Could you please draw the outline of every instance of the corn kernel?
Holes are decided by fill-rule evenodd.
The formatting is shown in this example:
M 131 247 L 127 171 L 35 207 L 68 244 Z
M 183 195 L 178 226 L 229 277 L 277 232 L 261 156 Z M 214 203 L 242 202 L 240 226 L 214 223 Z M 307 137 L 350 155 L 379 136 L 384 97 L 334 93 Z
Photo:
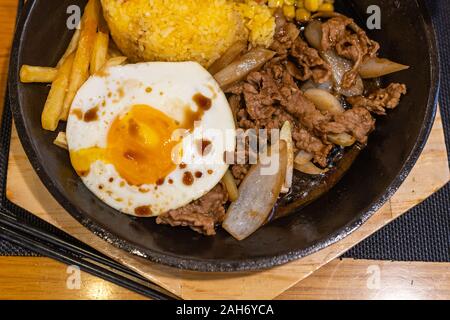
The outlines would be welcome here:
M 323 4 L 319 6 L 318 11 L 323 12 L 332 12 L 334 11 L 334 7 L 332 3 L 323 3 Z
M 283 12 L 286 18 L 290 20 L 294 19 L 296 15 L 295 5 L 285 5 L 283 8 Z
M 281 7 L 283 4 L 283 0 L 269 0 L 268 2 L 268 6 L 271 8 Z
M 284 0 L 284 4 L 288 6 L 292 6 L 295 5 L 296 0 Z
M 296 20 L 301 22 L 308 21 L 311 16 L 311 13 L 307 10 L 303 8 L 298 8 L 296 12 Z
M 323 1 L 319 0 L 305 0 L 304 3 L 305 8 L 309 11 L 311 12 L 315 12 L 318 11 L 319 6 L 321 5 Z
M 296 0 L 296 4 L 297 8 L 304 8 L 304 0 Z

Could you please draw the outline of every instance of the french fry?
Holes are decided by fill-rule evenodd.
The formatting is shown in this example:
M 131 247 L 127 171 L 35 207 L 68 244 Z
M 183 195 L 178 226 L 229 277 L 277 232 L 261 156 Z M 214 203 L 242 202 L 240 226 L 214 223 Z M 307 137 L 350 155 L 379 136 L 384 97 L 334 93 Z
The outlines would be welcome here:
M 78 90 L 87 79 L 89 75 L 89 66 L 96 36 L 96 34 L 100 16 L 100 5 L 99 0 L 90 0 L 86 6 L 81 22 L 81 26 L 80 37 L 73 64 L 68 91 L 64 99 L 63 110 L 61 114 L 61 120 L 66 121 L 68 116 L 71 105 Z
M 67 141 L 66 134 L 65 132 L 59 132 L 58 135 L 54 141 L 54 144 L 57 146 L 66 150 L 68 150 L 68 145 Z
M 109 41 L 109 34 L 99 31 L 97 34 L 91 59 L 90 66 L 90 74 L 92 75 L 99 71 L 105 64 L 107 60 Z
M 58 125 L 62 111 L 63 111 L 63 105 L 66 94 L 67 89 L 69 85 L 69 80 L 71 72 L 74 59 L 74 54 L 71 54 L 65 61 L 59 70 L 55 80 L 53 82 L 43 110 L 41 118 L 42 126 L 45 130 L 55 131 Z
M 58 68 L 62 65 L 69 55 L 70 55 L 76 51 L 77 49 L 80 36 L 80 30 L 81 29 L 77 28 L 65 52 L 58 62 L 57 67 Z
M 23 65 L 20 71 L 20 81 L 23 83 L 50 83 L 54 81 L 57 75 L 58 71 L 56 68 L 35 66 Z

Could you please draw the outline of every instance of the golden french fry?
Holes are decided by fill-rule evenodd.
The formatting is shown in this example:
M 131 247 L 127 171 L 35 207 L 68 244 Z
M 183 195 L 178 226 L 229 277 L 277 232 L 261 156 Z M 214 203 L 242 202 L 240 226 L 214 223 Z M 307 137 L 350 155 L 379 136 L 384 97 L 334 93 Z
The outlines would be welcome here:
M 67 48 L 65 52 L 59 61 L 57 65 L 58 68 L 62 65 L 69 55 L 70 55 L 75 52 L 76 48 L 77 49 L 80 36 L 80 30 L 81 29 L 77 28 Z
M 53 81 L 50 92 L 47 98 L 41 118 L 42 123 L 42 127 L 46 130 L 55 131 L 58 125 L 62 111 L 63 111 L 63 105 L 67 89 L 69 85 L 69 80 L 71 72 L 74 59 L 74 54 L 71 54 L 65 61 L 59 70 L 55 80 Z
M 109 34 L 99 31 L 97 34 L 91 58 L 90 67 L 90 75 L 94 74 L 102 68 L 105 64 L 107 60 L 108 49 L 109 43 Z
M 66 150 L 68 150 L 68 145 L 67 141 L 66 134 L 65 132 L 59 132 L 58 135 L 54 141 L 54 144 L 57 146 Z
M 54 81 L 58 72 L 57 68 L 22 65 L 20 72 L 20 81 L 23 83 L 49 83 Z
M 63 111 L 61 114 L 61 120 L 67 120 L 70 108 L 74 98 L 78 90 L 87 79 L 89 75 L 89 66 L 94 45 L 100 14 L 100 5 L 99 0 L 89 0 L 84 12 L 81 22 L 81 26 L 80 37 L 73 64 L 68 91 L 64 100 Z

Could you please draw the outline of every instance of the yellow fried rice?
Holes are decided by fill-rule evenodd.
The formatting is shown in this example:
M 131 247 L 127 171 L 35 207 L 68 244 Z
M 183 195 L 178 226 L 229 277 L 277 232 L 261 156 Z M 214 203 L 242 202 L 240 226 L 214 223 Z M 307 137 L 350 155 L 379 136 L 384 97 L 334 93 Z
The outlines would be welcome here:
M 135 61 L 197 61 L 207 68 L 216 60 L 235 42 L 246 38 L 254 45 L 269 46 L 273 39 L 275 27 L 275 22 L 270 10 L 267 6 L 260 5 L 252 0 L 237 1 L 231 0 L 101 0 L 105 17 L 114 40 L 123 53 Z

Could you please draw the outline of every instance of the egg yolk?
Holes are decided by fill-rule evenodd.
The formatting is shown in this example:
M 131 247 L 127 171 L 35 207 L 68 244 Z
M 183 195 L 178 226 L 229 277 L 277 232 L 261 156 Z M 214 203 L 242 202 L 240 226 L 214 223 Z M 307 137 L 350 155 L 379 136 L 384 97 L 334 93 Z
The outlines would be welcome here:
M 172 159 L 172 152 L 179 142 L 172 140 L 172 134 L 178 127 L 177 122 L 162 112 L 147 105 L 135 105 L 125 114 L 116 118 L 110 127 L 107 138 L 107 145 L 105 149 L 96 147 L 75 151 L 70 153 L 72 165 L 80 176 L 85 176 L 89 174 L 91 164 L 99 160 L 105 163 L 113 165 L 121 177 L 131 185 L 139 186 L 146 184 L 155 184 L 160 180 L 165 178 L 177 168 Z

